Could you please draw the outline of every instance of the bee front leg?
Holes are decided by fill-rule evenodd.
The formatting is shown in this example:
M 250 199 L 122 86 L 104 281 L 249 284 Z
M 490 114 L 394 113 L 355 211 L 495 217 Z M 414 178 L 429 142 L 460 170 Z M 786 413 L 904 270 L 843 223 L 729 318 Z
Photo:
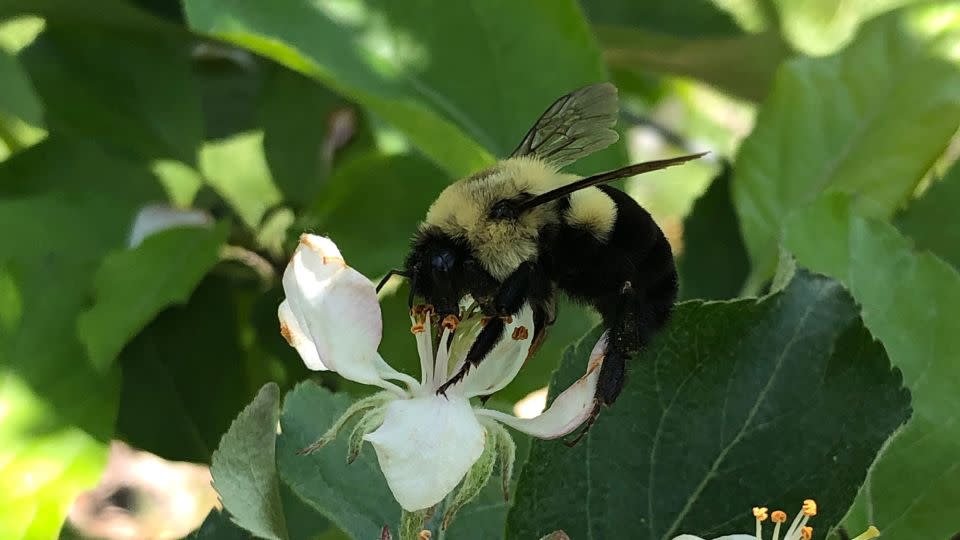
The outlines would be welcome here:
M 504 280 L 498 289 L 493 300 L 492 315 L 478 335 L 467 354 L 463 366 L 447 381 L 437 389 L 437 394 L 444 395 L 449 387 L 458 383 L 465 377 L 471 368 L 479 365 L 493 349 L 502 337 L 506 326 L 505 319 L 517 314 L 529 297 L 537 278 L 537 266 L 530 261 L 522 264 Z

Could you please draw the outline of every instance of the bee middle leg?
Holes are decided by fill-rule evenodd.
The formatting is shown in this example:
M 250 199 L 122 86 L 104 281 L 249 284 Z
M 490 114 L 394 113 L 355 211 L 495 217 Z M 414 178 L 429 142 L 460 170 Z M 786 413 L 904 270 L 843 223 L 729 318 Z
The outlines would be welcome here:
M 490 317 L 467 353 L 464 364 L 451 378 L 438 388 L 437 394 L 444 395 L 449 387 L 458 383 L 465 377 L 471 368 L 479 365 L 493 349 L 503 336 L 506 325 L 504 318 L 516 315 L 530 296 L 539 278 L 538 273 L 538 267 L 533 262 L 527 262 L 520 265 L 500 286 L 493 300 Z

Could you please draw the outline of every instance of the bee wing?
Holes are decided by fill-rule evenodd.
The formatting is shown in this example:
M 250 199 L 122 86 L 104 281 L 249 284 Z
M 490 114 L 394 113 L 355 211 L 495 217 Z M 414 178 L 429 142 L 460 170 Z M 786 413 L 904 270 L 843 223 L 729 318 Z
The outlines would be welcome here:
M 610 145 L 620 138 L 612 128 L 616 123 L 619 111 L 616 87 L 609 83 L 599 83 L 584 87 L 557 100 L 540 117 L 510 157 L 535 156 L 560 168 Z

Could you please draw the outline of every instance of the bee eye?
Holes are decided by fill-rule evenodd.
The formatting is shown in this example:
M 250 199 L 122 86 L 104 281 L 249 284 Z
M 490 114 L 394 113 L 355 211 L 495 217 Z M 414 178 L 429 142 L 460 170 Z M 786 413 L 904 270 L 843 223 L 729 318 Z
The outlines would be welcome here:
M 491 209 L 489 215 L 491 219 L 498 220 L 503 220 L 514 219 L 517 217 L 516 206 L 513 200 L 501 200 L 494 204 Z
M 456 261 L 455 255 L 451 252 L 445 250 L 434 255 L 431 260 L 432 267 L 439 272 L 448 272 L 452 270 Z

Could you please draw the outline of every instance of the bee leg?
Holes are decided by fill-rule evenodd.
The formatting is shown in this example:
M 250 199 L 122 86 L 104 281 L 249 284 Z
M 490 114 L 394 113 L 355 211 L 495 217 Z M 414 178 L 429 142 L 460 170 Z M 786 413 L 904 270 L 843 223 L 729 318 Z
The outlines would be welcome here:
M 533 262 L 525 262 L 506 278 L 495 294 L 493 302 L 493 316 L 489 318 L 468 352 L 463 366 L 451 378 L 438 388 L 437 394 L 444 395 L 449 387 L 461 381 L 467 374 L 471 368 L 480 364 L 493 349 L 503 336 L 506 323 L 504 319 L 517 314 L 530 295 L 531 287 L 537 280 L 537 272 L 538 268 Z
M 446 391 L 449 387 L 458 383 L 464 378 L 472 367 L 480 364 L 487 355 L 493 349 L 504 333 L 505 323 L 503 319 L 498 317 L 491 318 L 480 332 L 467 354 L 464 364 L 452 377 L 439 387 L 436 393 L 439 395 L 446 395 Z

